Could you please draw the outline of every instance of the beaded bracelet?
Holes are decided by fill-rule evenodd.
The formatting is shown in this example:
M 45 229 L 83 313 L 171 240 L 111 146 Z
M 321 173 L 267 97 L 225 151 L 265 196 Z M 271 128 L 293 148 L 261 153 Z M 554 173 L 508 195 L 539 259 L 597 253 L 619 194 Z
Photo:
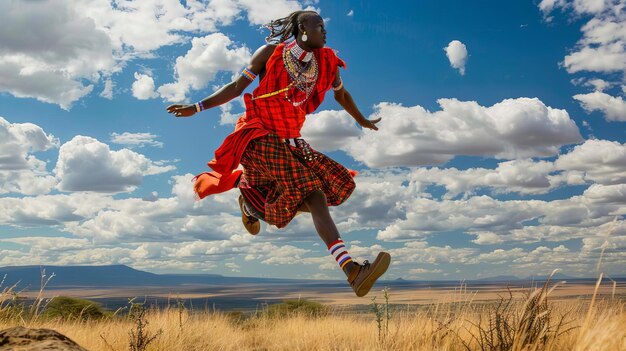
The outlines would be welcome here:
M 198 102 L 194 104 L 195 108 L 196 108 L 196 112 L 200 112 L 204 110 L 204 108 L 202 102 Z
M 255 74 L 246 67 L 242 71 L 242 75 L 251 81 L 254 81 L 257 76 L 256 74 Z
M 336 87 L 332 87 L 333 91 L 337 91 L 341 89 L 343 86 L 343 82 L 341 78 L 340 77 L 340 82 L 338 86 Z

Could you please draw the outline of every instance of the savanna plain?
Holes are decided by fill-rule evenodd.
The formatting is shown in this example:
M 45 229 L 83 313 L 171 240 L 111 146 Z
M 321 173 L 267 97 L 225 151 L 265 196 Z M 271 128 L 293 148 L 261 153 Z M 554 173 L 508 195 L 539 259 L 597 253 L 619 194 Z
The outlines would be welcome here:
M 344 293 L 322 296 L 305 293 L 261 305 L 253 310 L 221 310 L 211 306 L 189 306 L 184 295 L 171 296 L 165 306 L 150 305 L 145 299 L 131 299 L 125 307 L 107 311 L 97 304 L 85 299 L 59 296 L 59 290 L 51 297 L 42 289 L 31 296 L 8 286 L 0 290 L 0 330 L 18 325 L 33 328 L 55 329 L 89 350 L 397 350 L 626 350 L 626 286 L 622 283 L 600 278 L 592 283 L 568 283 L 549 279 L 526 286 L 496 285 L 475 289 L 463 282 L 453 289 L 395 289 L 377 285 L 367 298 L 355 299 Z

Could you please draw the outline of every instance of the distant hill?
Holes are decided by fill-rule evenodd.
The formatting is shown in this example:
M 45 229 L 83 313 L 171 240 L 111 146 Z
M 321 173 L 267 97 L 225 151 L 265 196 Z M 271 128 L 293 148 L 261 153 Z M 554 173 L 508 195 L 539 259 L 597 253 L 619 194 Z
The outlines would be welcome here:
M 134 269 L 125 265 L 89 266 L 31 266 L 14 266 L 0 267 L 0 281 L 6 276 L 2 289 L 20 282 L 17 287 L 32 290 L 39 289 L 41 282 L 41 268 L 45 269 L 46 278 L 53 274 L 55 275 L 45 288 L 50 289 L 57 287 L 110 287 L 133 286 L 168 286 L 184 284 L 223 284 L 267 281 L 276 282 L 282 282 L 290 280 L 273 279 L 226 277 L 216 274 L 156 274 Z
M 496 282 L 500 282 L 517 281 L 521 279 L 517 277 L 510 275 L 500 275 L 498 276 L 476 279 L 472 281 L 490 282 L 491 281 Z
M 579 279 L 590 279 L 588 278 L 580 278 L 569 276 L 558 272 L 553 275 L 551 279 L 554 281 L 566 280 Z M 548 277 L 548 275 L 537 275 L 533 276 L 530 276 L 524 279 L 527 280 L 534 280 L 545 281 Z
M 41 282 L 41 269 L 44 268 L 47 276 L 55 274 L 46 287 L 48 289 L 79 287 L 108 288 L 144 286 L 175 286 L 190 285 L 233 286 L 243 284 L 260 284 L 264 286 L 277 285 L 275 286 L 294 284 L 301 286 L 305 285 L 321 287 L 343 285 L 344 280 L 314 280 L 240 277 L 228 277 L 217 274 L 156 274 L 134 269 L 125 265 L 89 266 L 46 266 L 32 265 L 30 266 L 14 266 L 0 267 L 0 282 L 4 277 L 4 282 L 0 287 L 0 289 L 12 286 L 20 281 L 16 289 L 38 290 Z M 417 287 L 435 285 L 458 286 L 459 280 L 439 280 L 435 281 L 417 280 L 408 280 L 399 278 L 392 280 L 382 280 L 379 284 L 401 287 L 412 286 Z M 545 280 L 548 276 L 540 276 L 521 278 L 510 275 L 497 276 L 471 280 L 467 280 L 468 283 L 482 284 L 536 281 L 540 282 Z M 582 279 L 558 273 L 553 277 L 553 281 Z M 592 277 L 583 280 L 591 280 L 598 279 Z

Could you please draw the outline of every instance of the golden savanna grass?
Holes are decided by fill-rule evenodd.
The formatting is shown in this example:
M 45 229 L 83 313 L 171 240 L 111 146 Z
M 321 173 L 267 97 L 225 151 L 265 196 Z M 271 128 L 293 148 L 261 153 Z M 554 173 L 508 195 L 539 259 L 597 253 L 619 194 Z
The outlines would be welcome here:
M 474 299 L 475 295 L 463 288 L 433 304 L 417 306 L 393 305 L 393 291 L 389 295 L 389 300 L 374 300 L 371 312 L 356 312 L 331 305 L 315 312 L 265 309 L 252 314 L 221 313 L 214 311 L 191 311 L 180 306 L 158 310 L 135 305 L 130 313 L 113 315 L 100 320 L 67 320 L 43 318 L 41 311 L 45 306 L 27 310 L 19 315 L 11 313 L 9 301 L 16 296 L 12 289 L 4 289 L 0 296 L 0 329 L 21 325 L 32 328 L 49 328 L 59 331 L 89 350 L 347 350 L 626 350 L 626 312 L 624 300 L 612 294 L 600 295 L 592 288 L 587 299 L 550 300 L 550 294 L 555 284 L 547 284 L 534 289 L 528 289 L 524 295 L 503 293 L 500 299 L 488 302 Z

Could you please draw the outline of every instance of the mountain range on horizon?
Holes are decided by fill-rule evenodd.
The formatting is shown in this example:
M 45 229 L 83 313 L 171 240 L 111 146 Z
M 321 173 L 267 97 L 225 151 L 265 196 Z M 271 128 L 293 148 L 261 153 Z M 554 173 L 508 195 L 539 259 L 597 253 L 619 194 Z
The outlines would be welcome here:
M 300 279 L 260 278 L 254 277 L 232 277 L 215 274 L 159 274 L 138 270 L 125 265 L 85 266 L 62 266 L 40 265 L 30 265 L 26 266 L 10 266 L 0 267 L 1 289 L 17 284 L 17 288 L 39 288 L 42 281 L 42 272 L 45 272 L 46 281 L 54 273 L 45 288 L 70 287 L 117 287 L 140 286 L 171 286 L 185 284 L 202 284 L 223 285 L 245 283 L 287 283 L 304 280 Z M 500 276 L 472 279 L 468 279 L 469 282 L 503 282 L 526 281 L 532 280 L 537 281 L 544 281 L 548 277 L 532 276 L 521 278 L 511 275 L 500 275 Z M 573 277 L 560 273 L 553 274 L 552 280 L 593 279 L 598 279 L 593 277 L 587 278 Z M 396 282 L 410 282 L 410 280 L 396 278 Z

